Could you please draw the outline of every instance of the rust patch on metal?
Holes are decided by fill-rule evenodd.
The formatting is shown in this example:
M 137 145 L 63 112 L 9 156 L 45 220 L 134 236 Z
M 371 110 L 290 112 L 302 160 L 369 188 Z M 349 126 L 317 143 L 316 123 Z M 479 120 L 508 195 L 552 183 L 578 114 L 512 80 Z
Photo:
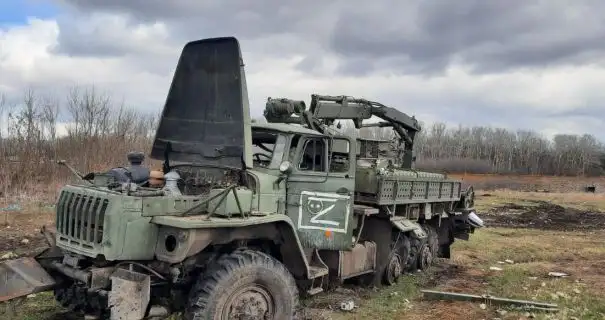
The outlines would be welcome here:
M 375 269 L 376 257 L 376 246 L 373 242 L 367 241 L 362 244 L 358 244 L 350 251 L 340 251 L 340 266 L 339 275 L 344 279 L 348 278 L 372 271 Z
M 111 309 L 110 320 L 125 319 L 144 319 L 150 299 L 151 288 L 150 287 L 150 276 L 129 270 L 119 268 L 111 275 L 111 290 L 109 294 L 109 305 Z

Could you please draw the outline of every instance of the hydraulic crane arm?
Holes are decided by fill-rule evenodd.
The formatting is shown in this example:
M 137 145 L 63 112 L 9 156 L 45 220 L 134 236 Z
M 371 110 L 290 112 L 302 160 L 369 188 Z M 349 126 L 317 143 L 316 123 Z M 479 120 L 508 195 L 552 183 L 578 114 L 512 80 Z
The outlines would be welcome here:
M 352 120 L 357 129 L 364 127 L 392 127 L 399 136 L 400 153 L 402 152 L 403 164 L 408 166 L 411 164 L 413 143 L 415 134 L 422 129 L 416 119 L 394 108 L 373 101 L 345 96 L 331 96 L 312 94 L 309 110 L 306 110 L 305 101 L 280 98 L 268 98 L 264 114 L 268 122 L 297 123 L 305 125 L 312 129 L 322 133 L 326 133 L 326 127 L 332 125 L 335 120 Z M 371 118 L 373 116 L 380 118 L 383 122 L 363 124 L 363 121 Z
M 335 119 L 352 119 L 357 129 L 370 126 L 392 127 L 407 144 L 413 144 L 413 136 L 421 129 L 416 119 L 394 108 L 386 106 L 380 103 L 364 99 L 360 99 L 343 96 L 325 96 L 313 94 L 311 102 L 310 111 L 315 119 L 324 120 L 327 125 L 331 125 Z M 387 122 L 376 124 L 363 125 L 362 121 L 371 117 L 375 116 Z
M 404 142 L 411 147 L 416 132 L 421 130 L 419 123 L 416 119 L 396 109 L 377 102 L 343 96 L 329 96 L 313 94 L 309 110 L 307 112 L 304 101 L 300 101 L 281 98 L 277 99 L 268 98 L 265 112 L 265 116 L 268 122 L 300 123 L 308 125 L 312 129 L 324 132 L 323 126 L 331 126 L 335 120 L 352 120 L 358 130 L 363 127 L 392 127 Z M 364 124 L 363 120 L 370 119 L 373 115 L 385 121 L 377 123 Z

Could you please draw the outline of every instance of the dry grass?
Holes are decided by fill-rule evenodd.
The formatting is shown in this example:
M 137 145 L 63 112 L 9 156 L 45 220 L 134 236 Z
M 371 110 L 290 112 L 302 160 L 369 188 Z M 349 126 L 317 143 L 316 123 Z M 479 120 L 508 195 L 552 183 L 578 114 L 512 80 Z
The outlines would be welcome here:
M 481 212 L 505 203 L 515 203 L 521 205 L 532 205 L 536 200 L 541 201 L 547 201 L 554 204 L 584 210 L 605 211 L 605 193 L 596 193 L 596 194 L 581 192 L 554 192 L 550 193 L 538 192 L 528 192 L 509 190 L 496 190 L 487 192 L 481 191 L 475 192 L 478 199 L 475 204 L 476 209 Z
M 435 269 L 428 276 L 408 276 L 401 284 L 373 294 L 370 298 L 360 302 L 360 306 L 354 313 L 334 312 L 330 319 L 346 320 L 355 319 L 404 319 L 409 320 L 432 319 L 527 319 L 531 316 L 537 319 L 605 319 L 605 260 L 605 230 L 587 233 L 575 232 L 558 232 L 528 229 L 487 228 L 475 233 L 469 242 L 457 241 L 453 249 L 453 260 L 444 263 L 449 269 Z M 561 310 L 555 314 L 521 311 L 508 308 L 493 308 L 481 309 L 479 303 L 451 302 L 429 302 L 421 300 L 420 288 L 476 294 L 488 293 L 495 296 L 557 303 Z M 551 201 L 561 205 L 587 209 L 600 208 L 605 210 L 605 197 L 581 194 L 567 194 L 526 193 L 511 191 L 497 191 L 486 197 L 479 197 L 476 206 L 485 210 L 509 202 L 530 204 L 531 200 Z M 550 271 L 566 272 L 571 276 L 564 278 L 548 277 Z M 457 272 L 440 279 L 439 272 L 448 272 L 452 266 L 456 266 Z M 503 271 L 491 271 L 492 266 L 501 267 Z M 437 286 L 431 286 L 435 281 L 430 279 L 437 276 Z M 513 264 L 499 262 L 512 259 Z
M 605 272 L 601 267 L 605 261 L 605 247 L 602 242 L 605 232 L 590 238 L 580 234 L 546 233 L 534 230 L 486 229 L 477 233 L 470 242 L 458 242 L 455 246 L 454 258 L 448 263 L 457 266 L 458 272 L 429 289 L 475 294 L 490 294 L 494 296 L 557 303 L 561 309 L 557 314 L 540 313 L 536 312 L 531 315 L 538 319 L 603 319 L 605 312 Z M 526 311 L 516 311 L 510 308 L 493 308 L 481 309 L 479 303 L 451 302 L 432 302 L 422 301 L 419 291 L 426 283 L 426 277 L 407 277 L 402 284 L 375 294 L 372 298 L 361 302 L 360 308 L 353 314 L 340 313 L 334 314 L 331 319 L 404 319 L 409 320 L 432 319 L 485 319 L 498 317 L 502 319 L 520 319 L 527 318 Z M 547 276 L 550 271 L 567 272 L 571 277 L 563 278 L 555 278 Z M 514 260 L 514 264 L 497 263 L 506 259 Z M 501 267 L 503 271 L 490 271 L 491 266 Z M 393 296 L 392 292 L 401 292 Z M 406 304 L 405 299 L 411 300 Z
M 432 319 L 528 319 L 529 313 L 508 308 L 487 307 L 484 311 L 478 303 L 450 302 L 423 302 L 420 292 L 422 288 L 478 294 L 489 293 L 496 296 L 557 303 L 561 309 L 557 314 L 535 312 L 531 315 L 538 319 L 605 319 L 605 251 L 605 230 L 585 232 L 567 232 L 532 229 L 486 228 L 475 233 L 468 242 L 458 240 L 454 246 L 452 260 L 443 262 L 426 274 L 407 275 L 398 285 L 380 290 L 340 289 L 336 292 L 323 294 L 305 301 L 316 319 L 348 320 L 353 319 L 405 319 L 409 320 Z M 510 202 L 528 206 L 533 205 L 532 200 L 542 200 L 568 207 L 605 212 L 605 194 L 524 192 L 503 190 L 491 191 L 478 191 L 476 205 L 481 213 Z M 19 311 L 18 320 L 65 319 L 64 315 L 56 315 L 59 311 L 49 294 L 42 294 L 27 301 Z M 52 220 L 52 210 L 38 209 L 38 213 L 29 215 L 28 220 L 18 220 L 16 225 L 34 229 L 43 219 Z M 358 307 L 352 312 L 343 312 L 338 310 L 339 303 L 352 298 Z M 555 278 L 547 276 L 550 271 L 566 272 L 571 276 L 564 278 Z M 503 271 L 491 271 L 492 266 L 501 267 Z M 514 264 L 500 263 L 507 259 L 513 260 Z

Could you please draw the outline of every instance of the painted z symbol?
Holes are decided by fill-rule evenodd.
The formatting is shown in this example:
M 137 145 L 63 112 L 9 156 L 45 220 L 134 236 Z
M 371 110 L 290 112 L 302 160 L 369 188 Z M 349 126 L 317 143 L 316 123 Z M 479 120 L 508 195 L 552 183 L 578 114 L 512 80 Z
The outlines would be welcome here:
M 313 201 L 328 202 L 332 202 L 332 204 L 328 207 L 323 209 L 313 216 L 310 220 L 311 223 L 318 224 L 322 224 L 334 226 L 339 226 L 340 224 L 339 222 L 330 220 L 320 220 L 319 218 L 323 216 L 332 210 L 336 205 L 336 200 L 330 199 L 326 199 L 313 197 L 309 197 L 308 200 Z

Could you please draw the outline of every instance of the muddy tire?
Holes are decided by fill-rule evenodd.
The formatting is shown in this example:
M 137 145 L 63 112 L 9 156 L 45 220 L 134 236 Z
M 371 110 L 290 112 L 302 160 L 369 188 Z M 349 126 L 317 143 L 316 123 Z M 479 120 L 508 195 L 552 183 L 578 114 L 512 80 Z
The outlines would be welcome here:
M 426 224 L 427 225 L 423 225 L 423 229 L 427 234 L 427 243 L 426 243 L 431 254 L 431 259 L 429 265 L 433 265 L 435 258 L 437 258 L 438 257 L 440 252 L 439 237 L 437 229 L 434 226 Z
M 432 265 L 434 260 L 433 255 L 427 242 L 426 242 L 421 245 L 418 255 L 417 267 L 418 269 L 423 271 L 427 269 Z
M 406 267 L 406 271 L 411 272 L 416 272 L 418 269 L 418 263 L 421 249 L 422 245 L 427 241 L 425 240 L 421 240 L 414 236 L 411 236 L 410 239 L 410 254 L 409 254 L 407 263 Z
M 191 290 L 185 312 L 185 320 L 256 319 L 291 319 L 295 317 L 299 304 L 298 290 L 293 277 L 281 262 L 270 256 L 261 252 L 246 249 L 223 255 L 204 272 Z
M 410 252 L 410 242 L 408 237 L 403 233 L 399 233 L 397 237 L 396 233 L 392 247 L 391 251 L 387 260 L 387 265 L 384 271 L 383 276 L 383 283 L 387 285 L 392 285 L 398 282 L 399 278 L 405 273 L 406 265 Z

